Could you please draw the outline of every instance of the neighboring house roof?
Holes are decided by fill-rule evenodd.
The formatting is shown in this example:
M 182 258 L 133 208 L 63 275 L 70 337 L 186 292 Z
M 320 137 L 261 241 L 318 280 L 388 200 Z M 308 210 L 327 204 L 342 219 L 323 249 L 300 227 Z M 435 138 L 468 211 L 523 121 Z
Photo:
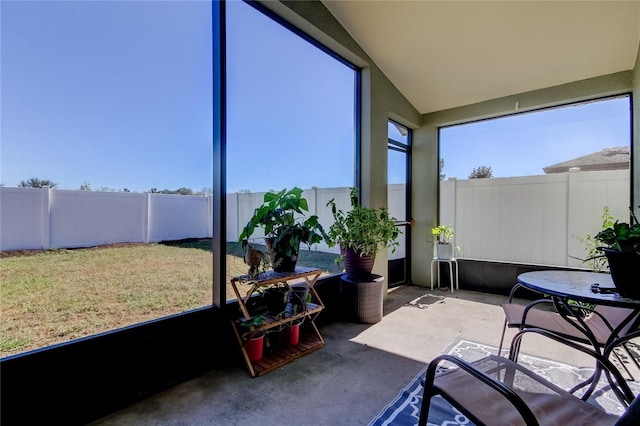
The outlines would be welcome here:
M 590 154 L 567 161 L 542 168 L 546 174 L 568 172 L 570 168 L 579 167 L 581 171 L 591 171 L 614 170 L 629 169 L 630 163 L 629 146 L 605 148 L 598 152 Z

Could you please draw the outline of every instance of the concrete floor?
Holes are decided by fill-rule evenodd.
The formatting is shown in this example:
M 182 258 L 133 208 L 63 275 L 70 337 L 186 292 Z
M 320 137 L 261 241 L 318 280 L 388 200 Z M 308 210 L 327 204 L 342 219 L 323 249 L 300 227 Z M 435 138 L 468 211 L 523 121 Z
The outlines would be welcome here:
M 241 367 L 220 371 L 212 371 L 100 420 L 95 425 L 297 425 L 367 425 L 425 366 L 432 358 L 444 352 L 460 338 L 494 346 L 498 345 L 505 315 L 499 305 L 508 297 L 465 291 L 450 292 L 409 286 L 393 290 L 385 301 L 383 321 L 375 324 L 332 323 L 320 329 L 325 341 L 324 347 L 262 377 L 251 378 L 247 370 Z M 593 361 L 585 357 L 576 359 L 576 352 L 546 341 L 535 341 L 537 336 L 523 342 L 521 352 L 541 356 L 575 365 L 593 366 Z M 507 343 L 514 332 L 508 330 Z

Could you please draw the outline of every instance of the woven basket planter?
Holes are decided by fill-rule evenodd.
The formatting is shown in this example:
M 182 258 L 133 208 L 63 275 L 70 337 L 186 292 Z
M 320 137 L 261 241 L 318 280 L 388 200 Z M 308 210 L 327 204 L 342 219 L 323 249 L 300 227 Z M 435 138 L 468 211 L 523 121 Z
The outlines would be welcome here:
M 344 274 L 341 278 L 341 286 L 342 298 L 346 315 L 348 320 L 359 323 L 376 323 L 382 320 L 383 314 L 383 299 L 384 277 L 377 275 L 373 275 L 366 281 L 353 281 Z

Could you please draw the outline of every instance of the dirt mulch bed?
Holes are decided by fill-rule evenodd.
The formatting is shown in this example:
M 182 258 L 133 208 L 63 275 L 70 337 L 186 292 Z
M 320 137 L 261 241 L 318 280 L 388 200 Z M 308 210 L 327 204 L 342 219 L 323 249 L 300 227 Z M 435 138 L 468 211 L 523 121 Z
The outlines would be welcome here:
M 131 247 L 145 245 L 145 243 L 135 243 L 128 242 L 124 243 L 116 243 L 97 246 L 87 247 L 62 248 L 56 249 L 28 249 L 22 250 L 0 251 L 0 258 L 21 257 L 28 256 L 32 256 L 40 254 L 47 252 L 55 251 L 60 252 L 66 251 L 81 250 L 97 250 L 113 248 L 127 247 Z

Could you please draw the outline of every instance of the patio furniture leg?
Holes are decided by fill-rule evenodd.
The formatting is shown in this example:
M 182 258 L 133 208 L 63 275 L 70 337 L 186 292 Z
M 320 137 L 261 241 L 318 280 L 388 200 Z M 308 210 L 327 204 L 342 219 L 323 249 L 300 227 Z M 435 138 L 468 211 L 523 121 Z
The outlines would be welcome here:
M 455 276 L 456 290 L 459 290 L 459 266 L 457 260 L 458 259 L 453 259 L 453 260 L 455 264 Z
M 433 267 L 435 262 L 436 262 L 434 258 L 431 262 L 430 272 L 431 284 L 431 291 L 433 291 L 433 283 L 434 285 L 433 276 Z M 439 286 L 439 283 L 438 284 Z
M 502 349 L 506 332 L 507 326 L 507 322 L 506 317 L 505 319 L 502 332 L 498 349 L 498 356 L 501 356 Z

